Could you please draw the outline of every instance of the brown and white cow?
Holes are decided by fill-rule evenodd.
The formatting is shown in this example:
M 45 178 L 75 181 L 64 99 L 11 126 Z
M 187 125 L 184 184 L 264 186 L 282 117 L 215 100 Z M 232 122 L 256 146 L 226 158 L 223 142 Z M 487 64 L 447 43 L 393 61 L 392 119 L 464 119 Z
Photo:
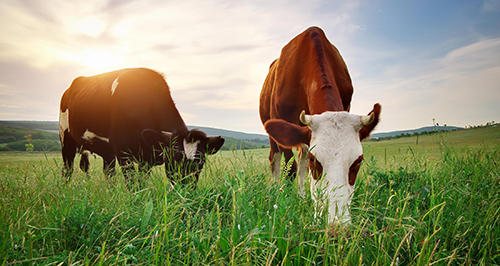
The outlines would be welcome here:
M 152 166 L 165 163 L 166 174 L 173 182 L 196 183 L 205 161 L 205 154 L 215 154 L 225 142 L 220 136 L 208 137 L 201 131 L 188 129 L 175 106 L 170 94 L 170 90 L 163 76 L 152 70 L 144 68 L 134 68 L 114 71 L 94 76 L 76 78 L 62 96 L 60 107 L 59 128 L 64 165 L 63 174 L 69 178 L 73 170 L 73 161 L 77 151 L 82 153 L 80 168 L 87 172 L 89 167 L 88 151 L 98 154 L 103 158 L 105 172 L 108 176 L 114 174 L 115 160 L 121 165 L 126 177 L 128 178 L 134 162 L 138 162 L 142 169 L 147 170 Z
M 279 178 L 282 153 L 287 163 L 293 156 L 292 148 L 298 148 L 298 170 L 295 160 L 288 176 L 292 178 L 297 174 L 299 181 L 299 193 L 304 196 L 304 177 L 308 168 L 311 178 L 311 196 L 318 203 L 318 192 L 322 193 L 329 202 L 328 217 L 329 224 L 350 222 L 349 207 L 357 173 L 363 159 L 361 140 L 366 139 L 378 122 L 381 109 L 380 104 L 375 104 L 373 110 L 367 115 L 357 115 L 349 113 L 353 88 L 347 67 L 338 50 L 330 43 L 321 29 L 317 27 L 311 27 L 291 40 L 282 50 L 279 58 L 272 63 L 260 96 L 260 118 L 270 137 L 271 150 L 269 158 L 274 176 Z M 316 213 L 322 213 L 322 208 Z

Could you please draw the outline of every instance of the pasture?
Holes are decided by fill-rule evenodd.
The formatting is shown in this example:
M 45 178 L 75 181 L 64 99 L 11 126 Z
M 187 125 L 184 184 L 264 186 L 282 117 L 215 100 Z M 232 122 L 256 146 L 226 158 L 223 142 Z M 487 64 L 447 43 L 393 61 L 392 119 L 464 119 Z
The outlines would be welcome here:
M 58 153 L 0 152 L 0 265 L 7 265 L 233 265 L 500 265 L 500 152 L 500 130 L 497 126 L 424 136 L 405 138 L 375 142 L 364 142 L 365 161 L 358 176 L 351 206 L 352 221 L 347 230 L 340 230 L 336 236 L 329 236 L 324 217 L 314 217 L 313 202 L 308 192 L 303 199 L 297 194 L 296 184 L 281 187 L 272 179 L 267 158 L 269 150 L 222 151 L 211 157 L 205 166 L 196 190 L 180 187 L 171 188 L 162 167 L 155 167 L 142 188 L 127 189 L 121 174 L 108 181 L 103 175 L 101 159 L 93 157 L 89 176 L 78 169 L 68 185 L 61 176 L 62 161 Z

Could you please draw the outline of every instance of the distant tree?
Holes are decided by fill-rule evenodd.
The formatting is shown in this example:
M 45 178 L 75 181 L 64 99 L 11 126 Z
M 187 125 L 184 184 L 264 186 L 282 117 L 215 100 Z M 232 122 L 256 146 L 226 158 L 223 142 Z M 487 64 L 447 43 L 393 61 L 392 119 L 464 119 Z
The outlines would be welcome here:
M 32 134 L 28 134 L 24 136 L 27 143 L 25 145 L 26 151 L 31 152 L 34 150 L 34 146 L 32 142 Z

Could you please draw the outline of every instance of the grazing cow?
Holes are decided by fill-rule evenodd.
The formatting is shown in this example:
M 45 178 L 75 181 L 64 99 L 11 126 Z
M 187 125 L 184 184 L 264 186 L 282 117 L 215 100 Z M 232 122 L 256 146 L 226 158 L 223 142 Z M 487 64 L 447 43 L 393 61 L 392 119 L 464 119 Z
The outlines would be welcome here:
M 192 182 L 195 186 L 205 161 L 205 154 L 215 154 L 225 142 L 220 136 L 208 137 L 201 131 L 188 129 L 175 106 L 170 94 L 170 89 L 162 75 L 152 70 L 144 68 L 134 68 L 114 71 L 94 76 L 76 78 L 62 96 L 60 107 L 59 130 L 64 164 L 63 173 L 68 179 L 72 175 L 74 158 L 78 149 L 82 154 L 80 168 L 86 172 L 89 166 L 88 153 L 82 151 L 89 151 L 100 155 L 104 162 L 104 170 L 108 177 L 115 172 L 115 157 L 122 168 L 126 177 L 130 178 L 130 171 L 133 167 L 133 162 L 137 162 L 142 170 L 149 170 L 152 166 L 164 163 L 167 175 L 173 183 L 178 182 L 185 184 Z
M 361 140 L 366 138 L 378 123 L 381 106 L 377 103 L 367 116 L 350 114 L 349 110 L 353 89 L 347 67 L 338 50 L 330 43 L 321 29 L 317 27 L 311 27 L 293 39 L 282 49 L 280 57 L 271 64 L 269 72 L 265 80 L 260 97 L 260 118 L 270 138 L 271 150 L 269 158 L 274 176 L 279 178 L 282 153 L 287 162 L 293 157 L 292 147 L 298 149 L 298 169 L 294 160 L 288 177 L 293 179 L 296 174 L 299 180 L 299 193 L 303 195 L 304 177 L 308 167 L 311 178 L 311 191 L 313 199 L 317 201 L 317 192 L 322 192 L 329 202 L 328 217 L 329 224 L 350 222 L 348 207 L 358 171 L 363 159 Z M 317 210 L 319 214 L 323 210 Z

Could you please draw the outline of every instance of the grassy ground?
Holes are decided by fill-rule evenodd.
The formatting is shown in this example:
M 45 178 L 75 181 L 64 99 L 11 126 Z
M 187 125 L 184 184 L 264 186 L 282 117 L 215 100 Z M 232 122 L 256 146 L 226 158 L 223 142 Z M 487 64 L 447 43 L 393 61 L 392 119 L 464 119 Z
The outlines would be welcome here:
M 127 190 L 121 175 L 107 181 L 102 173 L 100 159 L 93 159 L 89 176 L 77 170 L 70 184 L 66 184 L 61 177 L 61 160 L 58 154 L 0 153 L 0 264 L 85 265 L 152 265 L 449 265 L 500 265 L 500 168 L 499 139 L 494 130 L 493 137 L 486 137 L 492 132 L 472 134 L 472 138 L 454 133 L 441 134 L 427 139 L 421 136 L 417 146 L 415 138 L 365 143 L 365 163 L 358 178 L 351 208 L 353 221 L 348 230 L 332 237 L 327 234 L 324 216 L 315 219 L 310 196 L 298 197 L 296 185 L 280 189 L 271 177 L 267 160 L 268 150 L 223 152 L 212 157 L 203 171 L 198 189 L 170 188 L 161 167 L 156 167 L 147 180 L 143 189 Z
M 416 156 L 420 157 L 424 157 L 429 160 L 437 160 L 442 159 L 444 147 L 450 148 L 457 153 L 468 152 L 467 150 L 471 148 L 477 149 L 478 148 L 493 149 L 500 146 L 500 127 L 489 126 L 481 128 L 448 132 L 430 135 L 426 135 L 407 137 L 396 139 L 380 141 L 369 141 L 363 143 L 363 147 L 365 159 L 373 158 L 385 168 L 394 170 L 398 169 L 400 165 L 403 161 Z

